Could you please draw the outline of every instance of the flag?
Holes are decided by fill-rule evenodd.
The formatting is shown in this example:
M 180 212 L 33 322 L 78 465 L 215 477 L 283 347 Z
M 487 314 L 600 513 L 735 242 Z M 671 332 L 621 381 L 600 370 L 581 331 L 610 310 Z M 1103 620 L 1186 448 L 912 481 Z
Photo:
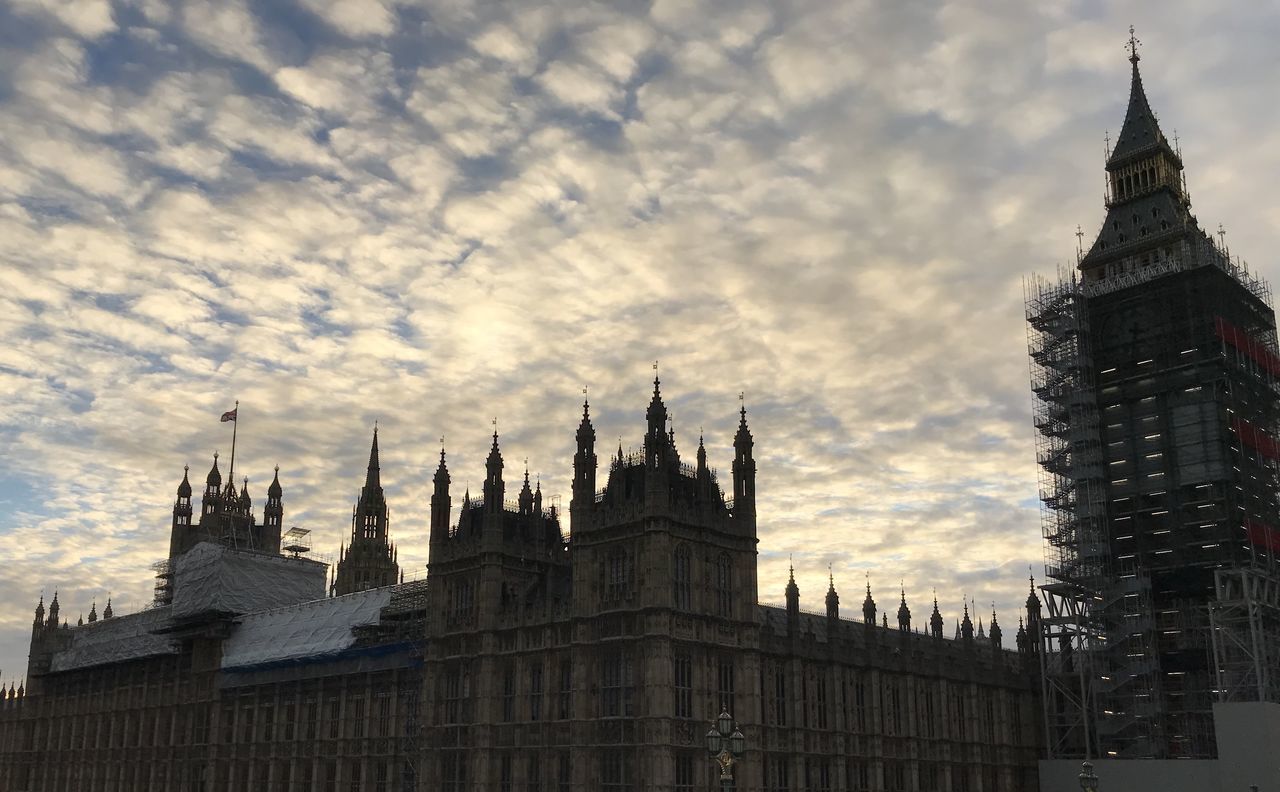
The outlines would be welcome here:
M 237 420 L 237 415 L 238 407 L 234 409 L 226 412 L 221 415 L 220 422 L 233 422 Z

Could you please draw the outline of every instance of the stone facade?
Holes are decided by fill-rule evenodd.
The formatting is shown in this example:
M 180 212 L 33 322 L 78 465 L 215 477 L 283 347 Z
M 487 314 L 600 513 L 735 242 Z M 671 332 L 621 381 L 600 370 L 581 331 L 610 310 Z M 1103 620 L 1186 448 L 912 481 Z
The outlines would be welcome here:
M 481 498 L 465 495 L 454 521 L 444 453 L 435 476 L 429 529 L 430 561 L 427 579 L 326 598 L 309 598 L 310 567 L 272 567 L 271 578 L 292 574 L 299 593 L 281 607 L 275 586 L 269 609 L 255 606 L 261 552 L 230 548 L 214 560 L 244 579 L 251 596 L 233 600 L 195 588 L 196 564 L 176 564 L 169 604 L 73 629 L 39 609 L 33 629 L 33 665 L 23 694 L 0 698 L 0 788 L 8 790 L 419 790 L 523 792 L 717 789 L 717 776 L 702 739 L 721 708 L 733 713 L 747 739 L 735 787 L 745 791 L 946 790 L 984 792 L 1034 790 L 1040 744 L 1034 645 L 1020 629 L 1015 652 L 1003 650 L 996 616 L 976 631 L 967 608 L 953 639 L 945 637 L 936 601 L 926 629 L 913 628 L 910 608 L 901 596 L 894 625 L 878 615 L 869 584 L 859 620 L 842 618 L 833 580 L 822 613 L 803 612 L 794 578 L 785 590 L 785 608 L 758 603 L 754 441 L 741 412 L 727 498 L 700 442 L 693 465 L 681 461 L 656 379 L 641 454 L 613 456 L 598 490 L 595 436 L 586 404 L 577 434 L 570 536 L 527 478 L 515 502 L 506 502 L 499 437 L 494 437 Z M 275 556 L 272 565 L 314 563 Z

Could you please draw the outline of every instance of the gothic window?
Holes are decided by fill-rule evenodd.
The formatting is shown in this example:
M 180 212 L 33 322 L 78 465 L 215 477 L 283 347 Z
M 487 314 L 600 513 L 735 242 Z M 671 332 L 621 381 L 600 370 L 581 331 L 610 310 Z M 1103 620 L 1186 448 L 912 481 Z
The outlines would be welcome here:
M 603 752 L 601 758 L 602 770 L 601 777 L 603 792 L 625 792 L 631 788 L 634 775 L 630 753 L 624 750 L 612 749 Z
M 735 690 L 734 665 L 731 656 L 720 657 L 717 667 L 717 690 L 720 708 L 733 715 L 735 704 Z
M 570 756 L 568 752 L 564 752 L 559 755 L 558 766 L 558 792 L 570 792 L 571 788 L 571 771 Z
M 511 722 L 514 718 L 516 689 L 514 668 L 509 667 L 504 670 L 503 683 L 502 718 L 504 722 Z
M 542 786 L 542 777 L 539 754 L 535 753 L 528 757 L 528 767 L 526 787 L 526 792 L 541 792 Z
M 363 696 L 357 696 L 351 700 L 349 710 L 349 715 L 351 727 L 350 734 L 352 738 L 360 739 L 364 737 L 365 705 L 365 700 Z
M 501 757 L 500 766 L 500 792 L 512 792 L 512 758 L 509 754 L 505 754 Z
M 676 610 L 691 610 L 691 554 L 687 545 L 681 545 L 676 549 L 674 561 L 674 600 Z
M 695 758 L 688 754 L 680 754 L 675 757 L 674 792 L 695 792 Z
M 465 694 L 466 681 L 464 672 L 460 667 L 453 669 L 446 673 L 444 680 L 443 700 L 444 704 L 443 723 L 449 724 L 462 722 L 462 704 Z
M 605 655 L 602 672 L 602 702 L 601 713 L 603 717 L 634 716 L 633 696 L 634 692 L 634 670 L 631 658 L 620 653 Z
M 692 672 L 691 660 L 687 654 L 677 654 L 673 661 L 673 669 L 675 696 L 675 717 L 682 718 L 692 717 Z
M 560 671 L 560 681 L 558 697 L 558 718 L 563 720 L 572 717 L 572 693 L 573 689 L 572 668 L 572 661 L 566 659 L 561 662 Z
M 628 553 L 625 549 L 619 548 L 612 551 L 606 559 L 606 574 L 605 597 L 606 601 L 620 601 L 629 596 L 630 578 L 630 558 Z
M 766 771 L 766 786 L 769 792 L 790 792 L 790 761 L 788 755 L 776 754 L 768 758 L 768 767 Z
M 820 672 L 815 681 L 815 703 L 817 728 L 822 729 L 828 729 L 828 724 L 826 686 L 826 680 L 824 675 Z
M 471 581 L 464 579 L 455 581 L 451 587 L 450 616 L 451 621 L 465 621 L 469 620 L 473 604 L 473 594 Z
M 442 762 L 442 776 L 444 792 L 463 792 L 467 789 L 466 782 L 466 774 L 465 753 L 461 751 L 448 751 L 443 753 Z
M 541 719 L 541 714 L 543 687 L 543 682 L 542 673 L 543 669 L 541 663 L 534 663 L 530 670 L 530 708 L 529 719 L 532 721 L 537 721 Z
M 781 666 L 775 666 L 774 705 L 775 725 L 782 726 L 787 726 L 787 690 L 785 669 Z
M 732 616 L 732 571 L 731 562 L 728 554 L 721 554 L 717 561 L 715 583 L 716 597 L 719 615 L 727 617 Z
M 380 737 L 386 737 L 391 735 L 391 696 L 390 692 L 384 691 L 377 693 L 376 698 L 375 710 L 376 716 L 376 731 L 375 736 Z

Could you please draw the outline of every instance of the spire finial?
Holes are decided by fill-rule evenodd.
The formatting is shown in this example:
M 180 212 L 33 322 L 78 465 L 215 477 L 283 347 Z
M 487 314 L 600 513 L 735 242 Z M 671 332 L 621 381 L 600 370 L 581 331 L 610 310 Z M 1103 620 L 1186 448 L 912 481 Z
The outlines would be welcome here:
M 1137 51 L 1138 47 L 1141 43 L 1139 39 L 1135 36 L 1135 29 L 1133 25 L 1129 25 L 1129 30 L 1130 36 L 1127 45 L 1131 53 L 1129 59 L 1135 66 L 1140 59 Z

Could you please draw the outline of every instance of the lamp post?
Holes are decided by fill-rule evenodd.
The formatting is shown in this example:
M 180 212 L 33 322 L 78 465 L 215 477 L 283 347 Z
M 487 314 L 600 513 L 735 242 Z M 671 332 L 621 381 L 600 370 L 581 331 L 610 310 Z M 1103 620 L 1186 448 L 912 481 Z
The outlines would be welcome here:
M 1080 786 L 1083 792 L 1098 792 L 1099 786 L 1099 780 L 1093 771 L 1093 765 L 1087 760 L 1082 763 L 1082 770 L 1078 777 Z
M 723 790 L 728 790 L 734 781 L 734 768 L 738 759 L 745 751 L 745 738 L 728 712 L 724 709 L 717 719 L 712 729 L 707 733 L 705 738 L 708 754 L 718 765 L 721 771 L 720 783 Z

